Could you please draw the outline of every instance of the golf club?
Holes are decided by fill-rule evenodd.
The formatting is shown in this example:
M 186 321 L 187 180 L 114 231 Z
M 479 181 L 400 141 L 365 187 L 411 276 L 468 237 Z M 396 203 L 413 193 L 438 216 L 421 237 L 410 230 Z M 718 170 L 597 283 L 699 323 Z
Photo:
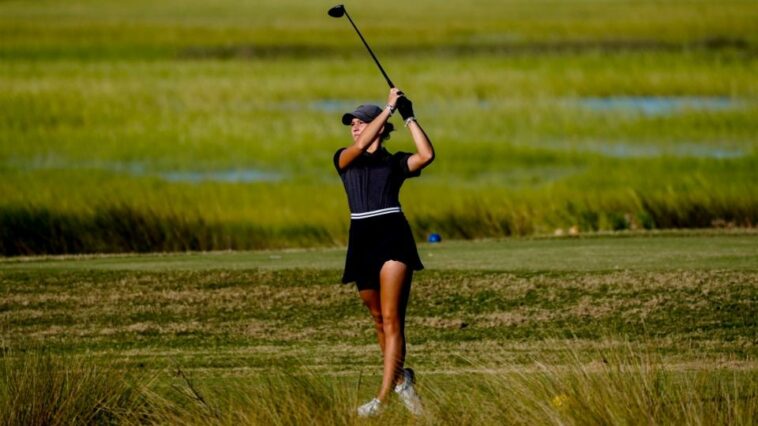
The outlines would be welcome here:
M 379 61 L 371 49 L 359 30 L 347 12 L 343 4 L 339 4 L 329 9 L 328 15 L 335 18 L 339 18 L 343 16 L 343 15 L 347 17 L 350 22 L 357 33 L 378 67 L 391 89 L 395 87 L 387 74 L 379 62 Z

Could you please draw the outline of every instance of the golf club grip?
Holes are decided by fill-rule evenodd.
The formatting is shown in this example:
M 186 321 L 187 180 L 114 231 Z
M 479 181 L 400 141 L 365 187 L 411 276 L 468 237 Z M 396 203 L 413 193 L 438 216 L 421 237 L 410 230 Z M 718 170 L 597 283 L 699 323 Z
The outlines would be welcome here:
M 381 65 L 379 61 L 355 24 L 349 15 L 346 10 L 344 12 L 349 21 L 354 28 L 356 32 L 359 36 L 364 45 L 367 49 L 377 66 L 387 82 L 390 88 L 394 88 L 395 86 Z

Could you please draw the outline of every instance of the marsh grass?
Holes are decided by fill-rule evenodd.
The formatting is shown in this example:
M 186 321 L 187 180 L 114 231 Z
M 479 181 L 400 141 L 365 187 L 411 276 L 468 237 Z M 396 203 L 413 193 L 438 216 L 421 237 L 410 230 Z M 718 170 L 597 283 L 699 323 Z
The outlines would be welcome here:
M 298 247 L 333 244 L 334 238 L 327 229 L 308 224 L 265 227 L 249 223 L 209 223 L 201 217 L 173 212 L 162 212 L 149 208 L 137 208 L 126 205 L 97 207 L 89 214 L 60 213 L 46 208 L 16 208 L 0 209 L 0 252 L 4 255 L 104 252 L 196 251 Z
M 326 16 L 322 7 L 303 0 L 191 2 L 122 1 L 0 2 L 0 202 L 1 254 L 194 250 L 335 245 L 346 241 L 346 200 L 330 162 L 333 152 L 350 140 L 337 118 L 345 109 L 384 99 L 383 83 L 357 40 L 345 42 L 350 29 Z M 451 1 L 444 3 L 426 1 L 359 5 L 353 12 L 395 81 L 414 99 L 417 115 L 432 137 L 439 154 L 422 179 L 404 187 L 404 206 L 420 237 L 439 231 L 446 239 L 544 234 L 575 227 L 582 231 L 756 225 L 756 94 L 756 7 L 745 1 L 570 1 Z M 716 98 L 726 107 L 705 110 L 694 105 L 654 114 L 633 110 L 589 110 L 581 105 L 582 98 Z M 253 170 L 281 177 L 268 182 L 172 181 L 165 175 Z M 391 150 L 412 150 L 409 137 L 398 132 L 388 145 Z M 404 10 L 387 16 L 385 8 Z
M 106 364 L 94 364 L 85 359 L 56 355 L 42 350 L 18 352 L 3 346 L 3 356 L 0 362 L 0 422 L 5 425 L 41 425 L 138 423 L 147 412 L 147 401 L 140 389 L 137 382 L 123 371 Z
M 571 346 L 556 342 L 562 357 L 569 360 L 566 364 L 556 364 L 537 359 L 529 369 L 495 374 L 473 374 L 454 379 L 456 392 L 439 391 L 430 386 L 424 388 L 429 401 L 429 393 L 435 395 L 427 405 L 437 406 L 432 410 L 444 424 L 637 424 L 750 424 L 758 413 L 758 389 L 755 385 L 755 371 L 734 371 L 710 367 L 706 363 L 685 371 L 671 368 L 657 356 L 629 344 L 589 354 L 576 352 Z
M 23 255 L 110 252 L 241 250 L 341 245 L 345 243 L 348 221 L 345 217 L 344 194 L 338 194 L 336 183 L 331 190 L 331 200 L 324 200 L 325 189 L 311 185 L 258 185 L 252 193 L 240 192 L 239 198 L 228 203 L 237 206 L 227 212 L 218 198 L 227 198 L 215 184 L 193 189 L 195 200 L 189 200 L 189 194 L 172 193 L 184 201 L 184 206 L 159 198 L 129 201 L 76 206 L 70 211 L 62 211 L 48 203 L 0 206 L 0 254 L 7 256 Z M 433 184 L 408 188 L 403 196 L 408 217 L 418 241 L 424 241 L 431 232 L 441 233 L 446 239 L 495 238 L 513 236 L 567 234 L 572 228 L 581 233 L 685 228 L 750 228 L 758 225 L 758 189 L 749 183 L 749 171 L 739 169 L 698 175 L 666 182 L 667 178 L 651 170 L 649 175 L 628 175 L 624 172 L 604 172 L 604 188 L 584 191 L 594 178 L 582 176 L 530 190 L 514 191 L 485 184 L 459 192 L 452 184 Z M 317 205 L 323 201 L 316 213 L 307 204 Z M 591 176 L 599 176 L 603 173 L 599 168 Z M 201 204 L 214 207 L 203 211 Z
M 3 358 L 2 390 L 0 394 L 0 416 L 6 425 L 79 424 L 164 424 L 257 425 L 448 424 L 452 425 L 541 424 L 750 425 L 758 415 L 758 390 L 755 371 L 713 366 L 706 362 L 687 370 L 677 369 L 638 346 L 627 344 L 592 353 L 577 352 L 569 341 L 553 343 L 564 363 L 537 357 L 528 365 L 499 370 L 476 365 L 442 374 L 421 377 L 417 386 L 425 404 L 425 415 L 417 419 L 407 413 L 398 401 L 392 400 L 379 418 L 364 420 L 356 417 L 354 408 L 372 395 L 362 378 L 326 375 L 301 366 L 286 370 L 272 369 L 245 380 L 197 380 L 180 369 L 155 375 L 128 376 L 114 367 L 98 366 L 76 358 L 18 352 Z

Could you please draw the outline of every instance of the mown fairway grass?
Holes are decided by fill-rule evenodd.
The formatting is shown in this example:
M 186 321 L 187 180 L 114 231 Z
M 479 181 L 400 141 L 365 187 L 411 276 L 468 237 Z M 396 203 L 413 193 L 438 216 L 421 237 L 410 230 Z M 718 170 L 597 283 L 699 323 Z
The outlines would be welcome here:
M 747 416 L 756 413 L 755 365 L 758 309 L 758 254 L 754 232 L 679 233 L 446 243 L 419 246 L 428 269 L 416 275 L 408 318 L 409 364 L 415 367 L 435 413 L 432 422 L 454 423 L 466 418 L 491 422 L 500 417 L 524 421 L 536 412 L 580 423 L 601 418 L 585 400 L 613 383 L 630 396 L 640 384 L 635 377 L 659 381 L 660 391 L 666 393 L 656 421 L 671 423 L 664 399 L 686 397 L 707 412 L 735 415 L 714 401 L 733 398 Z M 317 422 L 353 422 L 348 412 L 334 414 L 371 395 L 378 381 L 380 359 L 368 316 L 353 289 L 339 284 L 342 250 L 314 250 L 7 259 L 0 262 L 0 282 L 3 343 L 9 360 L 40 351 L 113 371 L 125 371 L 151 378 L 159 394 L 177 402 L 194 387 L 240 421 L 264 422 L 249 410 L 272 402 L 270 393 L 282 392 L 299 401 L 304 412 L 319 416 Z M 168 409 L 176 422 L 192 413 L 207 415 L 210 422 L 233 422 L 231 417 L 218 417 L 189 398 L 190 405 Z M 275 407 L 283 424 L 293 423 L 290 400 Z M 634 419 L 651 406 L 625 414 L 609 409 L 608 419 Z M 559 407 L 574 397 L 577 411 L 570 415 Z M 485 411 L 458 406 L 466 398 L 460 390 Z M 712 419 L 719 423 L 742 423 L 748 418 Z M 706 416 L 693 408 L 685 422 Z M 532 398 L 544 398 L 542 409 L 531 408 Z M 508 393 L 515 386 L 525 393 L 518 398 Z M 393 412 L 397 421 L 408 421 L 401 411 Z M 182 391 L 171 395 L 172 384 Z M 514 404 L 499 404 L 506 397 Z
M 345 242 L 347 203 L 330 161 L 334 150 L 350 141 L 338 119 L 341 113 L 363 102 L 382 103 L 387 89 L 347 23 L 326 17 L 327 5 L 303 1 L 148 2 L 134 1 L 1 2 L 0 15 L 0 252 L 6 254 L 203 250 L 327 246 Z M 583 231 L 754 225 L 758 220 L 756 66 L 758 8 L 750 1 L 591 2 L 480 1 L 470 2 L 393 2 L 347 5 L 393 78 L 415 100 L 417 114 L 438 148 L 437 162 L 403 190 L 404 207 L 419 237 L 436 230 L 449 239 L 544 234 L 575 226 Z M 403 128 L 389 143 L 390 150 L 413 149 Z

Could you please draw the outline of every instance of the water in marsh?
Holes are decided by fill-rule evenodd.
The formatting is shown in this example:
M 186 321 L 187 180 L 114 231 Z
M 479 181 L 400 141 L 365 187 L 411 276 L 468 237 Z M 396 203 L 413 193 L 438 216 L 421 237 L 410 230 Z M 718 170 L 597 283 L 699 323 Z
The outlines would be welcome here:
M 141 162 L 77 161 L 68 161 L 58 158 L 39 158 L 29 161 L 10 161 L 5 164 L 15 169 L 28 170 L 56 170 L 99 171 L 130 175 L 136 177 L 157 177 L 169 182 L 201 183 L 206 182 L 236 183 L 275 182 L 284 180 L 284 175 L 278 172 L 249 167 L 212 170 L 168 170 L 154 169 Z

